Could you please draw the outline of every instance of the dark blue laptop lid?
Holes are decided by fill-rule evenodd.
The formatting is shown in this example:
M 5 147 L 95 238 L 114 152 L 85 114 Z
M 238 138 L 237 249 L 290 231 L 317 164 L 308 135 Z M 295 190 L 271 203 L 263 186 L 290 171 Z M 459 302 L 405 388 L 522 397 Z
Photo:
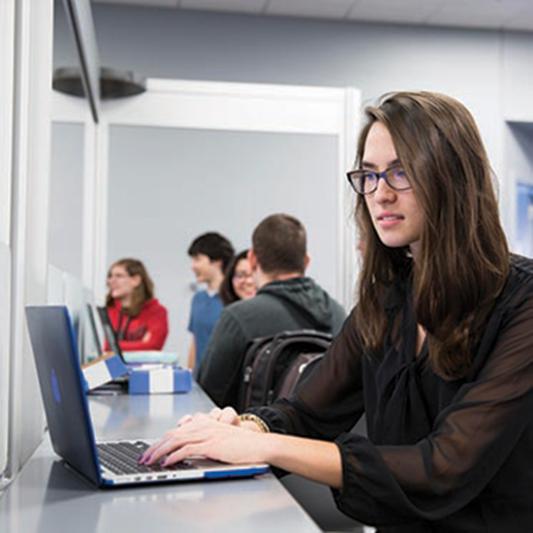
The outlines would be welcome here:
M 32 346 L 50 435 L 54 451 L 72 466 L 97 484 L 101 484 L 95 445 L 95 438 L 83 385 L 83 379 L 74 332 L 67 308 L 63 306 L 26 306 L 26 314 L 29 333 Z

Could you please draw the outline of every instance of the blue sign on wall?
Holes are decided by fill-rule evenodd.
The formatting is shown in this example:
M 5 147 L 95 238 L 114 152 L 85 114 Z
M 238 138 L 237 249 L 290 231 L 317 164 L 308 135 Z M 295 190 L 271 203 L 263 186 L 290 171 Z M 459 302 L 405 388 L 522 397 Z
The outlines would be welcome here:
M 516 231 L 515 245 L 512 250 L 527 257 L 533 257 L 533 184 L 517 183 L 517 213 L 516 220 L 517 222 Z

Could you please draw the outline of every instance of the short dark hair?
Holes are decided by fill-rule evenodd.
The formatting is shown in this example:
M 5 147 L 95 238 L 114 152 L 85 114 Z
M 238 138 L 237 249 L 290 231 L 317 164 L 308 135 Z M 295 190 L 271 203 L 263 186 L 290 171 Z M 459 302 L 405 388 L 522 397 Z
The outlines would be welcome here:
M 305 270 L 306 246 L 306 231 L 301 222 L 292 216 L 285 214 L 273 214 L 261 221 L 254 231 L 252 237 L 252 246 L 258 262 L 261 268 L 265 273 L 272 274 L 298 272 L 303 274 Z
M 194 239 L 188 249 L 188 254 L 190 257 L 201 254 L 208 256 L 211 261 L 219 260 L 222 261 L 222 270 L 224 271 L 234 254 L 234 249 L 230 241 L 222 235 L 216 232 L 207 232 Z

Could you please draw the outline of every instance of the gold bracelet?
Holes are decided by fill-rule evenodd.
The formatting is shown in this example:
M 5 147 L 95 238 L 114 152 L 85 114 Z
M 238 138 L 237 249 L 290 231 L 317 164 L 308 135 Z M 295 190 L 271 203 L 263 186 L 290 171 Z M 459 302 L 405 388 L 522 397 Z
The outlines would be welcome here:
M 239 415 L 239 420 L 242 422 L 246 421 L 250 421 L 256 424 L 262 433 L 269 433 L 270 431 L 269 427 L 268 426 L 265 422 L 264 420 L 254 414 L 249 413 L 246 413 Z

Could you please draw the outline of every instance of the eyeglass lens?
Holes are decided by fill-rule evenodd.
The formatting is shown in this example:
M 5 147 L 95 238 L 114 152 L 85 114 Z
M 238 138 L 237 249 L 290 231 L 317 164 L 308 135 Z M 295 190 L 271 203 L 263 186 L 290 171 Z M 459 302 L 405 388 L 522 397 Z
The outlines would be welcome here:
M 356 192 L 363 194 L 368 194 L 376 190 L 378 186 L 379 179 L 383 178 L 390 187 L 396 190 L 402 190 L 409 189 L 411 186 L 405 172 L 402 167 L 394 166 L 380 173 L 375 172 L 368 170 L 360 170 L 349 173 L 351 183 Z

